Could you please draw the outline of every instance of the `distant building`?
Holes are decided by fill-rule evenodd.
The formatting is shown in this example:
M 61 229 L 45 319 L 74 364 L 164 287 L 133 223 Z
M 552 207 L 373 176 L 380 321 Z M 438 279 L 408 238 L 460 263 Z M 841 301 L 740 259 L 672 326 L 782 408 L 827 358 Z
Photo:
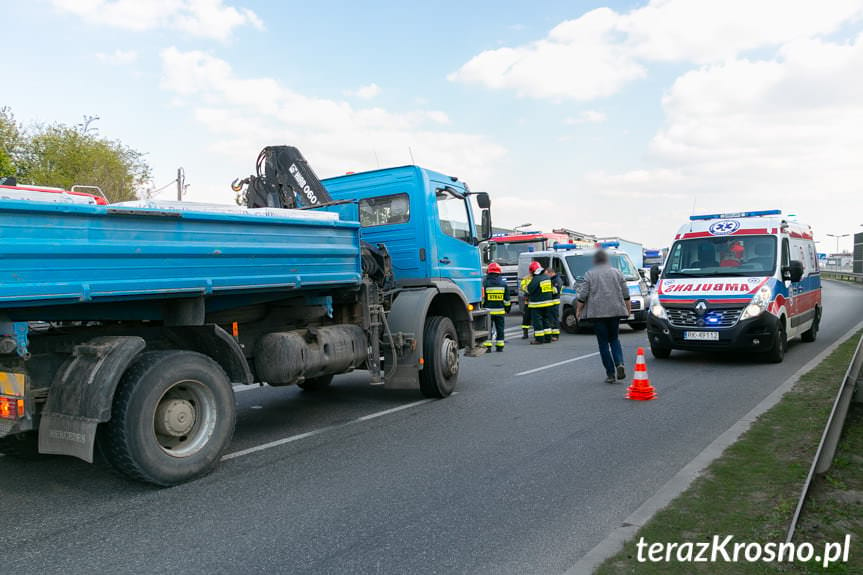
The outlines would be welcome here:
M 853 273 L 863 273 L 863 232 L 854 234 L 853 259 Z

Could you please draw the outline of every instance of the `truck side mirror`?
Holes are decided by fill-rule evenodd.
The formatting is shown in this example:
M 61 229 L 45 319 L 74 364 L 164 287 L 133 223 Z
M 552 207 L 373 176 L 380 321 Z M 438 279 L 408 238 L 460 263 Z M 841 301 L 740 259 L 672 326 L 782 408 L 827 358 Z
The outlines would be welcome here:
M 804 272 L 804 268 L 802 262 L 798 260 L 791 260 L 788 266 L 782 267 L 782 272 L 783 280 L 791 281 L 793 283 L 799 282 L 803 278 Z
M 484 241 L 490 239 L 492 235 L 492 227 L 490 213 L 489 209 L 482 209 L 481 216 L 481 240 Z
M 476 196 L 477 205 L 481 208 L 485 210 L 489 209 L 491 204 L 489 195 L 485 192 L 478 192 Z
M 659 282 L 660 271 L 658 265 L 655 264 L 650 267 L 650 281 L 651 285 L 655 285 Z

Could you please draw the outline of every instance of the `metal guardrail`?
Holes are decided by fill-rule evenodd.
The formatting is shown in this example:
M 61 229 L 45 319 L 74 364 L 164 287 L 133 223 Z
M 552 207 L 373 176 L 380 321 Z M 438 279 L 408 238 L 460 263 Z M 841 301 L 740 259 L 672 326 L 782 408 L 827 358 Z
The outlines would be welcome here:
M 863 371 L 863 336 L 861 336 L 855 351 L 835 399 L 823 433 L 808 473 L 793 516 L 786 535 L 786 542 L 791 542 L 804 506 L 810 491 L 812 482 L 815 476 L 827 472 L 831 467 L 855 389 Z M 857 401 L 863 401 L 863 385 L 857 395 Z
M 822 268 L 821 273 L 822 277 L 829 279 L 835 279 L 860 283 L 863 283 L 863 273 L 856 273 L 839 271 L 829 270 L 823 270 Z

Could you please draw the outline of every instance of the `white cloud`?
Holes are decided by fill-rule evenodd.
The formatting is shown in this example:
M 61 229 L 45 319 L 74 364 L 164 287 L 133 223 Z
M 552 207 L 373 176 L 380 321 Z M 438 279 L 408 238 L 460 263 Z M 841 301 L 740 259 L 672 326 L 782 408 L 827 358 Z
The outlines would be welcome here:
M 110 53 L 101 53 L 103 52 L 96 53 L 96 57 L 99 61 L 110 64 L 119 65 L 126 65 L 131 64 L 137 61 L 139 54 L 133 50 L 122 50 L 118 49 Z
M 758 48 L 773 47 L 795 40 L 833 32 L 843 24 L 863 14 L 863 2 L 859 0 L 827 0 L 819 2 L 789 2 L 785 0 L 653 0 L 646 6 L 622 13 L 606 8 L 593 9 L 576 19 L 565 21 L 553 28 L 546 37 L 524 45 L 485 51 L 475 56 L 448 78 L 453 81 L 482 85 L 488 88 L 513 90 L 520 96 L 558 100 L 567 99 L 582 101 L 605 97 L 617 92 L 627 84 L 646 75 L 645 64 L 652 61 L 676 61 L 702 64 L 720 62 Z
M 113 27 L 132 30 L 173 29 L 195 36 L 225 41 L 229 39 L 235 28 L 248 25 L 261 29 L 263 24 L 259 17 L 250 9 L 227 5 L 221 0 L 52 0 L 53 5 L 59 10 L 77 15 L 88 22 Z
M 665 123 L 649 144 L 647 159 L 656 167 L 613 174 L 594 173 L 584 180 L 589 191 L 610 197 L 683 199 L 661 204 L 672 210 L 688 212 L 695 201 L 698 211 L 734 211 L 742 209 L 781 208 L 816 226 L 816 232 L 851 231 L 859 226 L 859 208 L 863 194 L 863 72 L 863 34 L 850 43 L 838 43 L 815 39 L 794 40 L 782 46 L 774 60 L 737 59 L 692 70 L 678 78 L 663 99 Z M 657 204 L 646 203 L 644 207 L 656 211 Z
M 595 110 L 585 110 L 573 117 L 569 117 L 565 118 L 564 123 L 568 125 L 591 124 L 603 123 L 606 119 L 605 113 Z
M 346 91 L 346 95 L 356 97 L 365 100 L 369 100 L 378 96 L 381 92 L 381 88 L 375 83 L 371 83 L 352 90 Z
M 200 51 L 181 51 L 173 47 L 162 51 L 163 74 L 160 86 L 190 107 L 194 117 L 212 137 L 211 149 L 227 160 L 220 165 L 220 180 L 230 181 L 238 170 L 248 171 L 253 156 L 262 146 L 287 143 L 300 147 L 321 177 L 384 166 L 410 164 L 409 148 L 418 164 L 456 175 L 478 185 L 489 180 L 498 161 L 505 153 L 504 148 L 481 135 L 439 128 L 450 120 L 443 112 L 423 109 L 404 112 L 392 112 L 379 107 L 354 107 L 348 102 L 306 96 L 271 78 L 247 78 L 237 75 L 227 62 Z

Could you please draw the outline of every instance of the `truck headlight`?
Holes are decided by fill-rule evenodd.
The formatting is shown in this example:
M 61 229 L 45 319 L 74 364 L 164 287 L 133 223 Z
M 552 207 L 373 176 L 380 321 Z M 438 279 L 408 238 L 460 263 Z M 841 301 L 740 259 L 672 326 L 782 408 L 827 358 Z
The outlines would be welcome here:
M 743 320 L 757 317 L 767 309 L 769 305 L 772 293 L 770 289 L 765 286 L 759 289 L 759 290 L 753 297 L 751 302 L 745 307 L 740 319 Z
M 661 319 L 667 319 L 667 314 L 665 308 L 661 304 L 657 302 L 650 306 L 650 313 L 655 317 Z

